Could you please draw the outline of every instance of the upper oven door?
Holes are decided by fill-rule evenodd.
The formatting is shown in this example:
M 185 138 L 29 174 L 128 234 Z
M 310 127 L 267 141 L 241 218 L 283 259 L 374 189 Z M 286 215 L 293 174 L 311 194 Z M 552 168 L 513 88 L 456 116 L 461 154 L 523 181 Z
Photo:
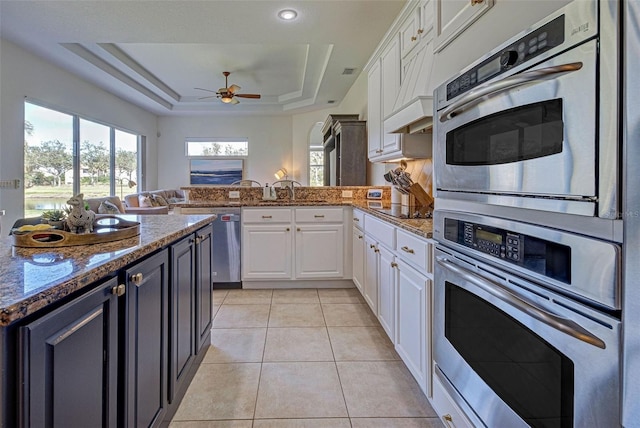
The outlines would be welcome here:
M 596 197 L 596 171 L 597 129 L 596 104 L 597 40 L 592 40 L 520 73 L 477 87 L 438 112 L 437 143 L 435 147 L 436 190 L 443 191 L 536 196 L 548 198 L 591 199 Z

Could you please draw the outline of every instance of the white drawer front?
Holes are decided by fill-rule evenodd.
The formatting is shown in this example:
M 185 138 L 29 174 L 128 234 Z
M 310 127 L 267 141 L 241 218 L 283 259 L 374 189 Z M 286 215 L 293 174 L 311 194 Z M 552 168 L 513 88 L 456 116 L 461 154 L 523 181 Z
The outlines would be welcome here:
M 287 208 L 268 208 L 264 209 L 258 208 L 260 209 L 244 209 L 242 213 L 242 219 L 243 223 L 291 223 L 291 209 Z
M 421 271 L 431 273 L 431 245 L 428 241 L 424 240 L 417 236 L 397 228 L 397 247 L 396 247 L 398 256 Z
M 364 227 L 364 212 L 355 208 L 353 210 L 353 225 L 358 228 L 362 230 Z
M 309 222 L 313 223 L 332 222 L 343 222 L 343 209 L 336 207 L 319 208 L 317 207 L 311 207 L 307 208 L 295 208 L 295 218 L 296 222 Z
M 391 249 L 395 249 L 395 227 L 369 215 L 365 215 L 365 232 L 374 238 L 380 243 Z

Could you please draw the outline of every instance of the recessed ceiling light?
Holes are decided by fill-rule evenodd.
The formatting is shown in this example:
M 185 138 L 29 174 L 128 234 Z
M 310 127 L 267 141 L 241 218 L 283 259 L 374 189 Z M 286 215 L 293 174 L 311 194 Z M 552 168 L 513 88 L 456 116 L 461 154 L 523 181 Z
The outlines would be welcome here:
M 289 9 L 285 9 L 278 12 L 278 15 L 281 19 L 289 21 L 294 19 L 297 17 L 297 13 L 295 10 Z

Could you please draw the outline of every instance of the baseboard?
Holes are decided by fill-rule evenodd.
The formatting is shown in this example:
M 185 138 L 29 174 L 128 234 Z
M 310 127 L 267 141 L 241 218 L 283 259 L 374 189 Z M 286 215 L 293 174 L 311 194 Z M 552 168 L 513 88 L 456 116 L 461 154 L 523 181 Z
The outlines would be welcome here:
M 321 288 L 356 288 L 352 280 L 348 279 L 349 280 L 291 280 L 269 281 L 242 281 L 242 289 L 283 289 L 306 288 L 310 289 Z

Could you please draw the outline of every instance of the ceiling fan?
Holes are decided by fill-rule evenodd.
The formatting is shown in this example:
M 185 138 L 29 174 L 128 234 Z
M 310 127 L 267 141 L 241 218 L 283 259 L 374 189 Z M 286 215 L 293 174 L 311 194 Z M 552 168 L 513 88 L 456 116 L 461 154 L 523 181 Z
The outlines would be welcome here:
M 258 94 L 241 94 L 237 93 L 241 88 L 240 86 L 233 84 L 230 87 L 228 84 L 228 77 L 231 73 L 227 71 L 224 71 L 223 74 L 225 77 L 225 87 L 219 89 L 218 92 L 202 88 L 193 88 L 201 90 L 214 93 L 217 95 L 198 98 L 199 99 L 206 99 L 215 97 L 220 99 L 223 103 L 238 104 L 239 102 L 235 97 L 243 98 L 247 98 L 260 99 L 262 95 Z

